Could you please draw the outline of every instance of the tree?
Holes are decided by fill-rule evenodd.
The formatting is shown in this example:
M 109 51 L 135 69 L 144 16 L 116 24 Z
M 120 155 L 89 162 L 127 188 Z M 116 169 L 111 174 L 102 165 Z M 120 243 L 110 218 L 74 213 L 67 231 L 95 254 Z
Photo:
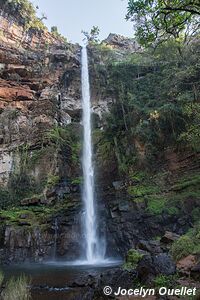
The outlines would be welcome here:
M 52 26 L 51 29 L 51 33 L 58 34 L 58 30 L 57 26 Z
M 167 39 L 171 36 L 176 38 L 180 37 L 183 32 L 186 36 L 194 34 L 199 30 L 200 26 L 199 20 L 200 20 L 200 0 L 172 0 L 128 0 L 128 11 L 126 17 L 127 20 L 131 19 L 134 22 L 136 30 L 136 35 L 139 40 L 141 44 L 146 45 Z
M 59 33 L 57 26 L 52 26 L 51 28 L 51 32 L 55 37 L 60 39 L 65 43 L 67 43 L 67 38 L 66 38 Z
M 89 31 L 91 32 L 83 31 L 81 32 L 84 34 L 85 38 L 88 42 L 93 42 L 98 43 L 99 41 L 99 36 L 100 30 L 98 26 L 93 26 L 91 30 Z

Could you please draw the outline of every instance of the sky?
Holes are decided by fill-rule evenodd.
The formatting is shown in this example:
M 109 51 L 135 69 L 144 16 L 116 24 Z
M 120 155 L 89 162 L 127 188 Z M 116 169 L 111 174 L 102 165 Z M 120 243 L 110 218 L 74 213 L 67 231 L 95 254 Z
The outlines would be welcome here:
M 127 37 L 133 37 L 133 27 L 131 21 L 127 22 L 125 19 L 127 4 L 127 0 L 47 0 L 32 0 L 33 4 L 39 6 L 38 14 L 40 17 L 42 12 L 47 16 L 47 20 L 44 22 L 49 29 L 53 26 L 57 26 L 60 33 L 66 37 L 70 41 L 74 43 L 81 43 L 83 36 L 81 33 L 82 30 L 86 31 L 90 31 L 93 26 L 98 26 L 100 30 L 100 40 L 104 39 L 111 33 L 115 33 L 123 35 Z

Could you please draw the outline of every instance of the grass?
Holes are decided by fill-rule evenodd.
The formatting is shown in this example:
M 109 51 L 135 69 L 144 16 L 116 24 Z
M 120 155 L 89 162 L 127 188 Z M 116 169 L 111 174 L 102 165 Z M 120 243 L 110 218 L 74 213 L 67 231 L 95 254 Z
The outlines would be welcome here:
M 23 275 L 16 279 L 12 277 L 6 284 L 5 288 L 2 293 L 2 300 L 30 300 L 31 298 L 30 291 L 28 287 L 29 283 L 28 278 Z

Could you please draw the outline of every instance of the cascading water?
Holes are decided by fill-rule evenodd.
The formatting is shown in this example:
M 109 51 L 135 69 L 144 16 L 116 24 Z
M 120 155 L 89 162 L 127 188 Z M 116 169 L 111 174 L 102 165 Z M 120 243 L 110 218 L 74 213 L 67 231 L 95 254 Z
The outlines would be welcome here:
M 54 245 L 53 254 L 53 258 L 56 259 L 57 246 L 58 232 L 59 227 L 58 226 L 58 220 L 56 217 L 54 223 L 53 229 L 54 227 Z
M 82 161 L 83 169 L 83 176 L 84 180 L 83 187 L 83 194 L 82 196 L 85 208 L 84 221 L 84 234 L 86 245 L 86 259 L 89 264 L 97 263 L 104 260 L 105 253 L 103 244 L 100 240 L 97 233 L 97 220 L 94 199 L 94 172 L 92 160 L 92 149 L 91 126 L 91 111 L 90 92 L 89 77 L 88 64 L 87 47 L 83 45 L 82 50 L 82 95 L 83 117 L 82 121 L 83 123 L 83 157 Z
M 56 265 L 77 266 L 83 265 L 102 266 L 113 266 L 121 264 L 121 260 L 117 260 L 110 257 L 105 258 L 106 246 L 105 239 L 99 236 L 97 229 L 98 225 L 98 220 L 95 207 L 94 176 L 94 172 L 92 160 L 92 148 L 91 109 L 90 90 L 89 77 L 88 62 L 87 47 L 83 45 L 82 50 L 82 68 L 81 72 L 82 92 L 82 101 L 83 115 L 82 119 L 83 129 L 83 155 L 82 159 L 83 175 L 84 182 L 83 187 L 82 199 L 84 204 L 84 227 L 85 251 L 84 255 L 80 259 L 73 261 L 57 262 L 56 261 Z M 55 221 L 55 254 L 56 252 L 57 239 L 58 229 L 57 218 Z M 55 261 L 51 262 L 47 262 L 50 264 L 55 263 Z

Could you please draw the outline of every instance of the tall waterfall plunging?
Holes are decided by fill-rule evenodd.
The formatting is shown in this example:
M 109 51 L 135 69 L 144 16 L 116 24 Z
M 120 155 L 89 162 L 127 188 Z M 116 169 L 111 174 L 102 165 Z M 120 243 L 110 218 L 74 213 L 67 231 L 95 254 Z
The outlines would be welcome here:
M 82 196 L 84 204 L 85 209 L 84 220 L 84 235 L 86 246 L 86 259 L 87 263 L 91 264 L 99 262 L 104 260 L 104 248 L 103 244 L 100 240 L 97 233 L 97 219 L 94 198 L 95 200 L 94 189 L 94 171 L 92 159 L 92 148 L 91 125 L 91 112 L 90 89 L 89 79 L 88 62 L 87 47 L 83 45 L 82 50 L 82 77 L 81 75 L 82 83 L 82 96 L 83 116 L 82 120 L 83 126 L 83 156 L 82 160 L 83 174 L 83 192 Z

